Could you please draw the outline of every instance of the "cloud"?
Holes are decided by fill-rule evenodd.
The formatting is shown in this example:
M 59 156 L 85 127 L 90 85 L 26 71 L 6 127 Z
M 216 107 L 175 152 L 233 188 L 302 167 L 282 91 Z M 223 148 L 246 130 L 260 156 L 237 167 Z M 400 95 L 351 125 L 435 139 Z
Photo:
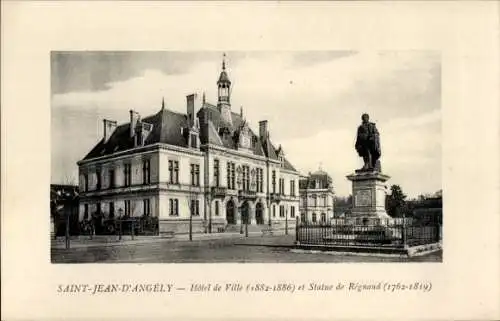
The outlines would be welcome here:
M 432 192 L 440 188 L 441 162 L 441 119 L 439 111 L 433 111 L 414 118 L 400 118 L 377 124 L 381 135 L 382 153 L 381 161 L 383 171 L 392 177 L 388 184 L 400 184 L 406 193 L 412 196 L 416 196 L 424 191 Z M 357 124 L 350 128 L 325 130 L 306 137 L 287 140 L 283 142 L 287 155 L 304 174 L 317 169 L 320 162 L 323 169 L 331 173 L 336 191 L 339 195 L 348 195 L 351 191 L 351 183 L 344 177 L 362 166 L 362 160 L 357 154 L 354 147 Z M 427 174 L 433 176 L 424 180 Z
M 411 180 L 411 167 L 416 171 L 428 168 L 435 169 L 440 149 L 440 56 L 434 52 L 403 51 L 399 52 L 361 52 L 340 51 L 336 52 L 244 52 L 228 53 L 228 72 L 233 83 L 232 96 L 233 110 L 238 111 L 243 105 L 244 114 L 255 130 L 259 120 L 268 119 L 272 138 L 276 144 L 282 144 L 294 165 L 305 170 L 315 170 L 322 160 L 324 168 L 332 173 L 344 195 L 349 192 L 349 185 L 345 183 L 345 175 L 361 165 L 353 148 L 355 132 L 362 113 L 368 112 L 381 130 L 384 169 L 391 170 L 393 177 L 416 191 L 418 187 L 427 192 L 432 192 L 435 185 L 440 185 L 440 175 L 420 186 Z M 74 71 L 85 70 L 86 80 L 79 83 L 94 83 L 91 76 L 97 69 L 102 70 L 97 86 L 77 86 L 79 90 L 54 92 L 52 96 L 53 117 L 62 120 L 53 122 L 53 131 L 69 133 L 63 137 L 67 140 L 82 141 L 81 150 L 71 152 L 83 156 L 102 134 L 102 118 L 116 119 L 120 122 L 128 121 L 128 109 L 133 109 L 145 116 L 159 110 L 163 96 L 168 109 L 185 112 L 185 96 L 194 92 L 206 92 L 207 100 L 215 104 L 217 93 L 216 83 L 220 70 L 221 54 L 217 52 L 199 53 L 156 53 L 152 54 L 136 53 L 116 61 L 109 58 L 80 64 L 73 58 Z M 64 120 L 67 115 L 81 112 L 87 115 L 78 122 L 72 122 L 70 131 Z M 65 150 L 66 141 L 53 135 L 55 149 Z M 53 158 L 59 158 L 61 151 L 53 151 Z M 308 150 L 308 156 L 304 157 L 304 150 Z M 67 79 L 72 72 L 60 79 Z

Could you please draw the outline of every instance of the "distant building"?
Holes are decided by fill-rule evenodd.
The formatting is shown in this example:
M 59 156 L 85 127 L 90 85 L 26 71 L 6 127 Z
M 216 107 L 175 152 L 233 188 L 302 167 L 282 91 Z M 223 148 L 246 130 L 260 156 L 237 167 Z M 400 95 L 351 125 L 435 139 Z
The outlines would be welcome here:
M 318 223 L 328 223 L 334 217 L 334 191 L 331 177 L 325 172 L 320 169 L 317 171 L 301 178 L 299 183 L 300 203 L 299 207 L 300 213 L 300 220 L 303 222 Z
M 242 108 L 236 114 L 231 107 L 231 83 L 223 60 L 222 69 L 217 82 L 218 94 L 216 105 L 211 104 L 196 94 L 188 95 L 186 101 L 186 113 L 179 113 L 168 109 L 163 102 L 159 112 L 142 118 L 137 111 L 130 110 L 130 122 L 118 125 L 115 121 L 104 120 L 104 135 L 91 151 L 78 163 L 81 194 L 80 211 L 80 220 L 94 216 L 115 217 L 119 215 L 126 217 L 153 216 L 159 218 L 159 232 L 187 233 L 192 212 L 193 231 L 197 233 L 238 230 L 243 222 L 253 226 L 284 225 L 287 219 L 293 222 L 298 212 L 299 202 L 298 188 L 299 174 L 286 157 L 284 149 L 271 141 L 267 120 L 260 121 L 258 133 L 254 133 L 244 116 Z

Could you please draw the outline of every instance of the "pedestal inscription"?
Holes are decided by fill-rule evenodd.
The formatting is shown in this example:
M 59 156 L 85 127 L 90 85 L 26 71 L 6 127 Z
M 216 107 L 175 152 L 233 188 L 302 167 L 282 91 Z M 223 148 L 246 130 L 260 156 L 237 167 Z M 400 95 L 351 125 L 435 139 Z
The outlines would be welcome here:
M 371 190 L 365 189 L 363 190 L 358 190 L 355 195 L 355 206 L 371 206 L 372 202 L 372 195 Z
M 379 172 L 373 171 L 357 171 L 357 172 L 346 177 L 352 181 L 352 189 L 353 201 L 352 216 L 356 217 L 377 218 L 382 218 L 387 219 L 389 217 L 385 210 L 385 191 L 386 187 L 385 183 L 390 177 Z

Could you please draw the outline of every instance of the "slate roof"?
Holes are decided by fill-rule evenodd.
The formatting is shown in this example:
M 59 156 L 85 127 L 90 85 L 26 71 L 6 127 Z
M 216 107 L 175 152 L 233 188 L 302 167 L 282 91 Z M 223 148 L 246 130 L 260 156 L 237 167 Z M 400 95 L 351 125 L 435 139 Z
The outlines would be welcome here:
M 221 135 L 223 131 L 220 112 L 216 106 L 205 102 L 197 113 L 200 126 L 200 140 L 202 144 L 208 143 L 230 149 L 236 149 L 239 135 L 245 121 L 240 114 L 235 113 L 231 113 L 232 121 L 232 128 L 227 128 L 226 133 Z M 141 119 L 141 121 L 154 126 L 144 142 L 144 146 L 159 143 L 163 143 L 183 147 L 188 147 L 188 142 L 187 137 L 182 134 L 183 129 L 188 127 L 188 120 L 186 115 L 162 108 L 159 112 Z M 130 136 L 130 123 L 119 124 L 106 143 L 102 138 L 83 159 L 86 160 L 111 154 L 129 149 L 134 147 L 134 140 Z M 263 142 L 253 131 L 248 127 L 251 138 L 251 149 L 254 155 L 265 156 L 274 160 L 278 160 L 278 151 L 267 136 Z M 284 168 L 293 171 L 297 171 L 285 157 L 284 162 Z

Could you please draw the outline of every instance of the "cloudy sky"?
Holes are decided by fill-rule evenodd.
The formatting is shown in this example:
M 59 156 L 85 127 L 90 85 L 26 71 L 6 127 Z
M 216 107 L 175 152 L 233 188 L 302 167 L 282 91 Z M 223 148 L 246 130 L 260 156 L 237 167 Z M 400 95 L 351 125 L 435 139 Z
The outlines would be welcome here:
M 368 112 L 381 133 L 382 154 L 381 161 L 383 171 L 392 177 L 388 184 L 400 184 L 405 192 L 411 197 L 441 189 L 441 64 L 439 53 L 419 51 L 375 52 L 335 51 L 310 51 L 306 52 L 227 52 L 227 66 L 232 83 L 232 110 L 239 112 L 240 107 L 256 132 L 259 120 L 268 119 L 272 141 L 282 145 L 289 160 L 303 173 L 316 170 L 320 166 L 332 175 L 337 194 L 345 196 L 350 193 L 351 185 L 345 176 L 363 165 L 354 148 L 356 131 L 362 113 Z M 185 113 L 185 95 L 206 92 L 207 101 L 215 103 L 217 92 L 216 83 L 221 67 L 222 52 L 68 52 L 51 54 L 52 111 L 51 115 L 52 165 L 51 179 L 53 183 L 77 182 L 77 162 L 102 138 L 102 118 L 126 122 L 129 116 L 128 111 L 134 109 L 144 116 L 157 112 L 164 97 L 167 108 Z

